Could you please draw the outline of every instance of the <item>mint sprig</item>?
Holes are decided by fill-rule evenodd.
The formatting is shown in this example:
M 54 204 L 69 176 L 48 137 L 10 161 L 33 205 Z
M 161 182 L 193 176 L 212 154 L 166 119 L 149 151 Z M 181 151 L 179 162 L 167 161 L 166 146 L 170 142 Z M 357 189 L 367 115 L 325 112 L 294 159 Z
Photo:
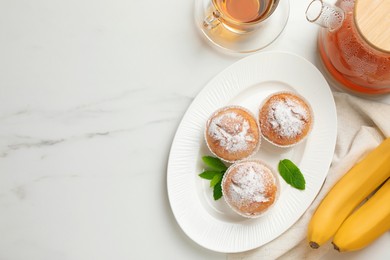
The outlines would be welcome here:
M 214 187 L 219 183 L 221 183 L 223 174 L 221 173 L 217 174 L 213 177 L 213 178 L 210 183 L 210 187 Z
M 212 180 L 216 174 L 220 174 L 220 172 L 216 171 L 204 171 L 203 173 L 199 174 L 200 177 L 208 180 Z
M 218 200 L 219 199 L 223 196 L 222 191 L 222 187 L 220 182 L 218 185 L 214 186 L 213 192 L 213 196 L 214 200 Z
M 285 159 L 280 161 L 278 166 L 278 170 L 283 179 L 289 184 L 295 188 L 300 189 L 298 190 L 303 190 L 305 189 L 305 185 L 306 183 L 303 175 L 298 167 L 291 161 L 287 159 Z
M 224 171 L 226 171 L 228 167 L 226 167 L 224 163 L 218 158 L 210 156 L 203 156 L 202 159 L 205 164 L 210 168 L 213 170 L 221 172 Z
M 219 199 L 223 196 L 222 191 L 222 179 L 224 174 L 228 168 L 220 159 L 215 157 L 209 156 L 204 156 L 203 155 L 202 160 L 207 167 L 209 169 L 207 169 L 199 175 L 201 178 L 205 179 L 210 180 L 210 187 L 213 188 L 213 196 L 214 200 L 218 200 Z

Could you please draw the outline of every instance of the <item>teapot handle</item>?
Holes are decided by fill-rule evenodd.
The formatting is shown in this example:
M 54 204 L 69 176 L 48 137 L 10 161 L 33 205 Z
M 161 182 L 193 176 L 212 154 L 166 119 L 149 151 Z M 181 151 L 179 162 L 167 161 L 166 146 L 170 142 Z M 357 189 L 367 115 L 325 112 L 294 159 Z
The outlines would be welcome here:
M 345 15 L 343 10 L 336 6 L 332 6 L 326 3 L 321 0 L 313 0 L 309 5 L 306 10 L 305 15 L 306 13 L 306 19 L 310 22 L 318 24 L 322 27 L 326 28 L 330 31 L 334 31 L 340 28 L 345 18 Z

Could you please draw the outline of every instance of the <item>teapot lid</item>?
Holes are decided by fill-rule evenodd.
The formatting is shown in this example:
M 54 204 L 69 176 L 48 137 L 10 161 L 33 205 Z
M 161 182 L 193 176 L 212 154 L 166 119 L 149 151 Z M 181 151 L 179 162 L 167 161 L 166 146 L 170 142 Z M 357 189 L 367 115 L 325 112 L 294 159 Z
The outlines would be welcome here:
M 369 44 L 375 48 L 385 52 L 390 52 L 390 1 L 386 0 L 356 0 L 355 4 L 354 17 L 356 25 L 359 31 L 362 36 Z

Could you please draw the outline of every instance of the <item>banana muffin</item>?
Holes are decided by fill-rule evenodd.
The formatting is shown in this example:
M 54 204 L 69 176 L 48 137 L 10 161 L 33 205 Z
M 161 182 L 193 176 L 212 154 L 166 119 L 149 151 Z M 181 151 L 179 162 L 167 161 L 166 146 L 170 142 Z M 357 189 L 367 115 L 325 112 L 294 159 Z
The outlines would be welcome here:
M 312 127 L 313 121 L 313 116 L 311 108 L 307 101 L 297 94 L 290 92 L 278 92 L 268 97 L 262 105 L 259 112 L 259 123 L 263 137 L 270 142 L 278 146 L 285 147 L 292 146 L 302 141 L 309 133 Z
M 227 162 L 233 162 L 247 158 L 254 154 L 259 148 L 261 136 L 260 130 L 256 119 L 249 111 L 242 107 L 236 106 L 227 106 L 215 111 L 207 121 L 205 131 L 205 139 L 208 147 L 215 156 Z
M 224 175 L 222 182 L 222 186 L 223 196 L 227 204 L 236 212 L 242 216 L 250 218 L 255 218 L 260 216 L 270 208 L 276 202 L 278 191 L 278 183 L 277 178 L 272 170 L 262 162 L 258 160 L 247 160 L 233 164 Z

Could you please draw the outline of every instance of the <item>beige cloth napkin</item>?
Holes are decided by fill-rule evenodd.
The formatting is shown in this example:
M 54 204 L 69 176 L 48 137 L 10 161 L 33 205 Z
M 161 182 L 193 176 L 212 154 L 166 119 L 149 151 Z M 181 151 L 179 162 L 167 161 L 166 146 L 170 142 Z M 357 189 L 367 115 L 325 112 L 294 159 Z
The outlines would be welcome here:
M 310 248 L 306 240 L 307 227 L 311 217 L 320 202 L 333 185 L 359 160 L 366 154 L 375 147 L 386 137 L 390 137 L 390 105 L 358 98 L 344 93 L 334 92 L 338 119 L 338 131 L 335 152 L 329 172 L 323 187 L 315 200 L 302 217 L 289 229 L 279 237 L 265 245 L 253 250 L 247 252 L 235 254 L 229 254 L 227 259 L 232 260 L 244 259 L 246 260 L 269 259 L 319 259 L 333 248 L 329 242 L 325 245 L 315 250 Z

